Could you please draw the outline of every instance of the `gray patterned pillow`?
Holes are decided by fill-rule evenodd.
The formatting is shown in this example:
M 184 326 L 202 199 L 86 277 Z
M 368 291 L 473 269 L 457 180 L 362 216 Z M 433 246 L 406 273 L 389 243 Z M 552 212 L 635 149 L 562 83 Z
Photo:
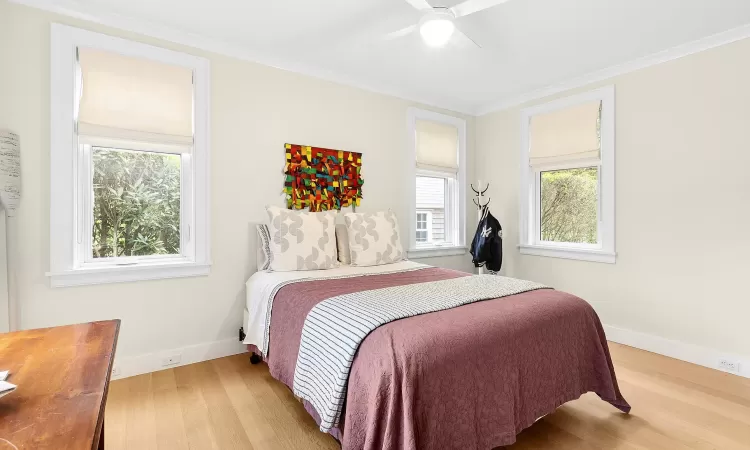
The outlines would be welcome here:
M 346 225 L 342 224 L 336 224 L 335 227 L 336 237 L 338 252 L 338 259 L 342 264 L 347 265 L 351 265 L 351 259 L 349 245 L 348 231 Z
M 393 263 L 406 259 L 400 239 L 398 222 L 394 213 L 390 211 L 370 213 L 349 213 L 345 215 L 345 219 L 349 236 L 349 246 L 352 266 L 369 266 Z
M 270 270 L 277 271 L 318 270 L 338 267 L 335 236 L 335 212 L 314 212 L 288 210 L 270 205 L 267 209 L 269 217 L 270 248 L 271 252 Z
M 270 236 L 267 225 L 263 224 L 256 224 L 256 231 L 258 236 L 257 241 L 256 257 L 257 269 L 258 271 L 267 270 L 269 269 L 271 257 L 270 244 Z

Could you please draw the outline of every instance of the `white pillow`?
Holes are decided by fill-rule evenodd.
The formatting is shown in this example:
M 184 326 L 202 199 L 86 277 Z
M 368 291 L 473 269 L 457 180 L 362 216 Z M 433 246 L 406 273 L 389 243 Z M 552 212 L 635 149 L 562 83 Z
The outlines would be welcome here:
M 336 251 L 335 232 L 335 211 L 321 212 L 295 211 L 271 206 L 266 208 L 269 216 L 268 230 L 271 238 L 270 242 L 271 258 L 269 270 L 275 271 L 317 270 L 334 268 L 338 266 Z
M 257 241 L 256 257 L 257 269 L 259 271 L 269 269 L 271 257 L 270 242 L 270 234 L 267 225 L 263 224 L 258 224 L 256 227 L 256 231 L 258 236 Z
M 383 212 L 369 213 L 349 213 L 344 216 L 348 228 L 350 253 L 352 266 L 369 266 L 387 264 L 397 262 L 405 259 L 402 245 L 400 239 L 398 223 L 395 215 L 391 210 Z
M 338 254 L 338 259 L 342 264 L 349 265 L 351 264 L 351 257 L 350 252 L 348 232 L 347 228 L 345 224 L 336 224 L 335 227 L 336 238 Z

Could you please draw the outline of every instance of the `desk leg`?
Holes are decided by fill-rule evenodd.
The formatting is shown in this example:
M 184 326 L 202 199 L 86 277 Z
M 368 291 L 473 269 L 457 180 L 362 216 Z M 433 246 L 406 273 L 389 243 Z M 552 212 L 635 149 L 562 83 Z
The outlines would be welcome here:
M 99 438 L 98 450 L 104 450 L 105 446 L 104 442 L 105 440 L 105 427 L 103 422 L 102 425 L 101 432 Z

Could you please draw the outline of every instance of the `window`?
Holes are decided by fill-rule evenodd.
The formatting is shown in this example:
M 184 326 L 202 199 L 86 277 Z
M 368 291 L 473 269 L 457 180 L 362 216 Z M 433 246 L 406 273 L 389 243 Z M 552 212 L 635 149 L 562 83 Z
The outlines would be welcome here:
M 465 177 L 465 122 L 458 118 L 412 108 L 409 112 L 410 142 L 415 161 L 410 173 L 414 180 L 411 211 L 413 216 L 410 237 L 410 246 L 409 255 L 414 258 L 465 253 L 464 241 L 465 231 L 465 206 L 463 200 L 463 188 Z
M 541 171 L 541 189 L 540 230 L 542 242 L 550 242 L 584 244 L 597 244 L 598 240 L 597 193 L 598 173 L 598 167 Z
M 163 255 L 181 255 L 180 215 L 181 157 L 177 155 L 99 147 L 87 147 L 84 152 L 91 151 L 92 169 L 92 189 L 85 192 L 92 192 L 92 245 L 90 259 L 123 258 Z
M 52 39 L 51 228 L 51 286 L 62 286 L 205 275 L 209 272 L 208 207 L 208 64 L 205 59 L 60 25 L 53 24 Z
M 526 254 L 615 263 L 614 218 L 614 87 L 607 87 L 598 90 L 527 109 L 522 112 L 522 160 L 528 162 L 522 166 L 521 182 L 522 196 L 520 225 L 521 235 L 520 252 Z
M 430 243 L 432 240 L 432 217 L 431 212 L 427 211 L 418 211 L 416 217 L 416 240 L 417 244 L 424 243 Z

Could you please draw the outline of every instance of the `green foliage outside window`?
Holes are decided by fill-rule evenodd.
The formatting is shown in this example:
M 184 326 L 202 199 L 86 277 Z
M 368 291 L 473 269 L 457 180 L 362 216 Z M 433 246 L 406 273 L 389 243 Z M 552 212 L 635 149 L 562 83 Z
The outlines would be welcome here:
M 92 250 L 94 258 L 180 254 L 180 156 L 147 152 L 94 148 L 92 152 L 94 217 Z
M 541 237 L 542 241 L 597 244 L 597 231 L 598 171 L 596 167 L 547 171 L 541 172 Z

